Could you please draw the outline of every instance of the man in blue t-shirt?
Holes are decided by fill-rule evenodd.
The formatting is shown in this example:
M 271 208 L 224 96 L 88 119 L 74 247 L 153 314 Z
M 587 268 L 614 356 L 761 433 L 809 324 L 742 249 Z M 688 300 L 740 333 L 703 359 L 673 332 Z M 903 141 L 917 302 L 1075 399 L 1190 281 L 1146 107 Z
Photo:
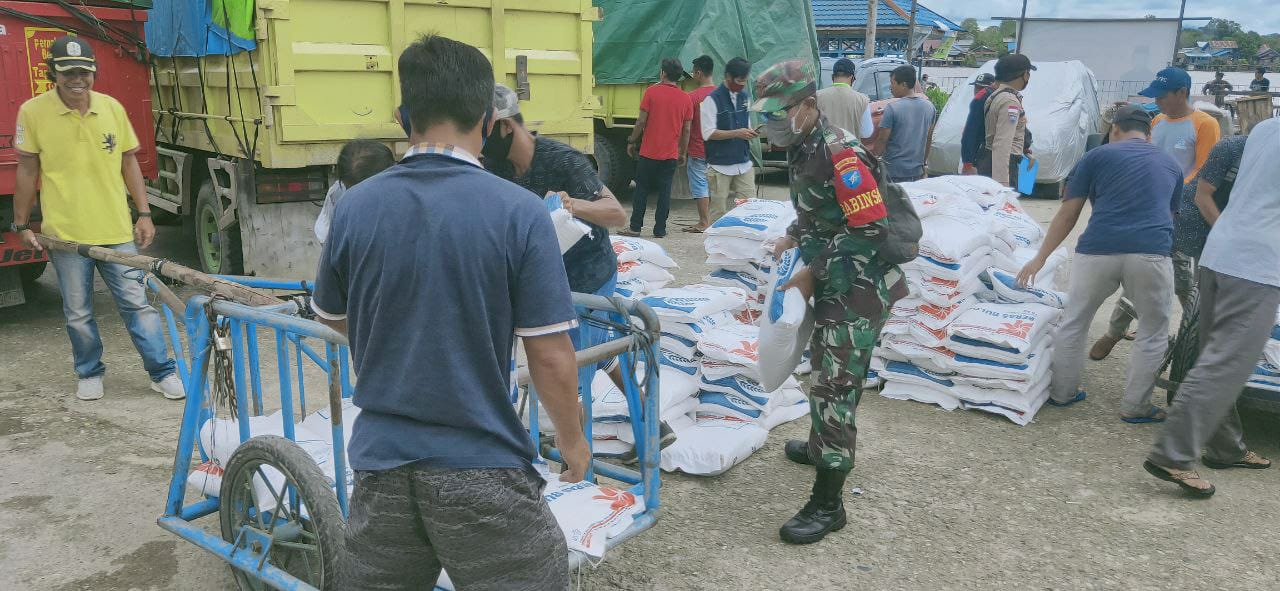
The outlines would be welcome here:
M 590 449 L 581 429 L 574 352 L 568 333 L 577 324 L 555 232 L 544 205 L 529 191 L 484 171 L 475 157 L 492 125 L 493 72 L 486 58 L 476 48 L 432 34 L 410 45 L 399 58 L 401 93 L 411 121 L 411 148 L 398 165 L 353 187 L 335 207 L 333 225 L 318 267 L 313 306 L 321 320 L 349 337 L 359 383 L 353 401 L 360 409 L 349 447 L 349 461 L 356 474 L 347 529 L 348 562 L 335 589 L 430 589 L 444 566 L 459 588 L 565 589 L 570 585 L 565 539 L 542 495 L 543 482 L 531 464 L 535 450 L 510 400 L 511 361 L 516 337 L 523 338 L 533 382 L 554 425 L 567 464 L 561 480 L 581 481 L 590 463 Z
M 1173 288 L 1172 245 L 1173 219 L 1182 189 L 1182 171 L 1176 161 L 1150 142 L 1151 116 L 1138 107 L 1126 106 L 1116 111 L 1109 144 L 1087 153 L 1071 173 L 1065 196 L 1038 254 L 1020 272 L 1019 281 L 1026 286 L 1042 267 L 1050 254 L 1064 241 L 1077 222 L 1087 198 L 1093 209 L 1087 228 L 1077 241 L 1065 318 L 1058 334 L 1053 358 L 1050 405 L 1067 406 L 1086 398 L 1081 386 L 1085 344 L 1094 315 L 1103 302 L 1122 286 L 1132 295 L 1139 320 L 1138 333 L 1121 406 L 1121 419 L 1127 422 L 1162 422 L 1166 414 L 1150 403 L 1156 372 L 1168 345 L 1167 334 Z

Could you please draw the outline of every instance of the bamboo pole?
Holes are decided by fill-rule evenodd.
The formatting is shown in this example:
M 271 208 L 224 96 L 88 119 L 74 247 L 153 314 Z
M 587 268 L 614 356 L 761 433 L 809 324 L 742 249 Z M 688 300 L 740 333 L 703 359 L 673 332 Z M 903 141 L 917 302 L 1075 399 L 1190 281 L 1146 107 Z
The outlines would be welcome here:
M 86 245 L 37 234 L 37 240 L 47 249 L 56 251 L 77 253 L 82 256 L 96 260 L 128 266 L 157 274 L 204 290 L 214 295 L 242 304 L 252 306 L 274 305 L 281 304 L 280 300 L 267 293 L 232 282 L 215 278 L 190 268 L 165 260 L 143 255 L 122 253 L 105 247 Z M 181 314 L 182 306 L 174 307 L 166 296 L 166 304 Z

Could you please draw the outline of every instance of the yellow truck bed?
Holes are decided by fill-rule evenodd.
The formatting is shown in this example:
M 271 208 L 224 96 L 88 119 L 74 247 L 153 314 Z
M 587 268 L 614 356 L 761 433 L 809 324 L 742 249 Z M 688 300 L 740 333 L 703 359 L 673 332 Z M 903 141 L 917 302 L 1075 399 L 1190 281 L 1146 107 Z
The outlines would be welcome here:
M 246 54 L 192 58 L 157 58 L 153 92 L 161 143 L 240 158 L 249 157 L 269 169 L 333 164 L 342 143 L 357 138 L 403 141 L 403 133 L 392 118 L 400 95 L 395 61 L 403 48 L 424 33 L 435 32 L 476 46 L 493 61 L 496 79 L 522 92 L 521 107 L 529 126 L 589 153 L 591 147 L 592 115 L 596 102 L 592 94 L 592 24 L 598 13 L 589 0 L 258 0 L 256 14 L 257 50 Z

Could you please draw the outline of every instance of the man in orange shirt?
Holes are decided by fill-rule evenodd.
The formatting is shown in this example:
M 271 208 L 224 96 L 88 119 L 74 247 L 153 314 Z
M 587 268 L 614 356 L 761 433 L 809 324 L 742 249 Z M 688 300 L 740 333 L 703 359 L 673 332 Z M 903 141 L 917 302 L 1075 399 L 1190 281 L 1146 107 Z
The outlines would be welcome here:
M 1160 71 L 1153 82 L 1138 94 L 1154 99 L 1161 112 L 1153 121 L 1151 132 L 1151 142 L 1173 157 L 1182 169 L 1185 184 L 1192 184 L 1220 138 L 1220 127 L 1212 116 L 1192 108 L 1189 98 L 1192 83 L 1189 74 L 1180 68 L 1172 67 Z M 1112 313 L 1108 332 L 1096 342 L 1090 352 L 1090 357 L 1095 360 L 1105 359 L 1118 341 L 1126 335 L 1135 316 L 1131 303 L 1123 297 Z M 1194 260 L 1185 254 L 1173 252 L 1173 261 L 1175 272 L 1175 291 L 1185 312 L 1187 308 L 1187 299 L 1194 284 Z

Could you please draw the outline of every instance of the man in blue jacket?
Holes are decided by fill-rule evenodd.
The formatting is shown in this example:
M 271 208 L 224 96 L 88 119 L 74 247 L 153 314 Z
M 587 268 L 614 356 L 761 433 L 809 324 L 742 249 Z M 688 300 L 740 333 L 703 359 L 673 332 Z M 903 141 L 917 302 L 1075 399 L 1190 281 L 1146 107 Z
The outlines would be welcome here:
M 969 113 L 962 133 L 961 144 L 962 174 L 970 175 L 977 174 L 976 163 L 980 151 L 983 147 L 986 133 L 985 126 L 985 103 L 995 82 L 995 76 L 989 73 L 979 74 L 972 84 L 975 86 L 975 93 L 969 108 Z
M 707 175 L 710 198 L 710 218 L 713 223 L 727 212 L 730 193 L 741 199 L 755 196 L 754 167 L 750 152 L 750 141 L 758 135 L 750 126 L 748 106 L 749 102 L 745 88 L 751 65 L 743 58 L 737 57 L 726 63 L 724 82 L 700 104 L 700 132 L 704 140 L 708 170 Z

